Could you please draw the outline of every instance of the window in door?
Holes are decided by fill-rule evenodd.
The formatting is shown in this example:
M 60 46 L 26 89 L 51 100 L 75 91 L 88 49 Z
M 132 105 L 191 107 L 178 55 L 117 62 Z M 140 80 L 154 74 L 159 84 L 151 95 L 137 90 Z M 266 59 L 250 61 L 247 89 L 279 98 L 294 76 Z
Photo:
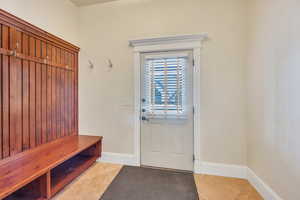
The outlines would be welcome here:
M 163 53 L 160 55 L 146 55 L 144 61 L 144 73 L 145 81 L 144 85 L 145 97 L 144 101 L 145 101 L 143 109 L 145 114 L 150 118 L 169 117 L 176 117 L 176 118 L 185 116 L 185 97 L 186 87 L 185 82 L 186 72 L 186 68 L 188 65 L 188 55 L 181 53 L 169 54 Z

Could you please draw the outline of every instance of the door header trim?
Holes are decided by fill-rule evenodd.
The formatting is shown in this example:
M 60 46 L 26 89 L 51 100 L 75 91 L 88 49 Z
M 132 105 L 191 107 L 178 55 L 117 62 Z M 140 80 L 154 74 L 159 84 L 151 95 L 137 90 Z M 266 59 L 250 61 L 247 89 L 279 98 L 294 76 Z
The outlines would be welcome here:
M 154 45 L 161 44 L 166 44 L 184 42 L 195 42 L 202 41 L 208 39 L 208 34 L 206 33 L 202 33 L 204 34 L 183 35 L 170 36 L 162 37 L 151 38 L 141 39 L 131 40 L 129 41 L 129 45 L 133 47 L 144 46 Z

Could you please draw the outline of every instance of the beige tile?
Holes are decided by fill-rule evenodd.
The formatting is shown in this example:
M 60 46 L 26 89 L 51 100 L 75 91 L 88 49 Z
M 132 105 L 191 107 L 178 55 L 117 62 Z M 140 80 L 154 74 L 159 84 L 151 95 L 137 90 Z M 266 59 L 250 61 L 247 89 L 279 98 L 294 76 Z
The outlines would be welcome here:
M 241 179 L 222 177 L 216 176 L 202 175 L 196 174 L 194 175 L 200 200 L 264 200 L 250 184 L 247 180 Z
M 121 165 L 110 164 L 106 163 L 96 163 L 84 173 L 53 198 L 55 200 L 99 200 L 100 196 L 101 196 L 112 181 L 119 172 L 122 167 Z

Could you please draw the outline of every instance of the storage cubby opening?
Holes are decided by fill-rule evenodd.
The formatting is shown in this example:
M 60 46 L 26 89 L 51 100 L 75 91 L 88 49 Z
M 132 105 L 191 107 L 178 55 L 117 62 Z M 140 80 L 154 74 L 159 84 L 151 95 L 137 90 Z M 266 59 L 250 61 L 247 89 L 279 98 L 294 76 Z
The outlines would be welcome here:
M 2 200 L 38 200 L 43 199 L 42 192 L 41 190 L 43 189 L 41 184 L 42 178 L 39 178 L 30 183 L 13 193 L 7 197 Z
M 71 174 L 87 162 L 93 158 L 92 156 L 86 156 L 78 155 L 73 158 L 63 163 L 51 171 L 51 186 L 53 187 L 59 183 L 69 175 L 67 174 Z
M 89 167 L 96 161 L 97 157 L 94 150 L 95 148 L 96 147 L 92 146 L 79 154 L 68 160 L 51 170 L 51 194 L 53 195 L 55 194 L 61 189 L 69 183 Z

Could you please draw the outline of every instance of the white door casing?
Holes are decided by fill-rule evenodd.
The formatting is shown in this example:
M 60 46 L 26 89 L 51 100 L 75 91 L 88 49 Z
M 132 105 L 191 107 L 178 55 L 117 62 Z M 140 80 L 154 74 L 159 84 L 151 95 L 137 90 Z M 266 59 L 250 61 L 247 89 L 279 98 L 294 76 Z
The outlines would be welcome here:
M 194 164 L 194 172 L 195 170 L 196 166 L 200 166 L 200 160 L 201 162 L 200 153 L 200 54 L 203 41 L 207 39 L 207 34 L 198 34 L 196 35 L 189 35 L 175 36 L 165 37 L 134 40 L 129 41 L 130 46 L 133 47 L 134 53 L 134 75 L 135 79 L 134 81 L 135 87 L 134 124 L 134 150 L 135 164 L 139 166 L 141 163 L 141 126 L 140 128 L 141 121 L 140 117 L 141 107 L 140 103 L 141 97 L 140 91 L 141 87 L 140 85 L 141 77 L 141 54 L 143 53 L 159 51 L 167 51 L 190 50 L 193 52 L 194 67 L 193 78 L 193 91 L 194 113 L 194 155 L 195 159 Z

